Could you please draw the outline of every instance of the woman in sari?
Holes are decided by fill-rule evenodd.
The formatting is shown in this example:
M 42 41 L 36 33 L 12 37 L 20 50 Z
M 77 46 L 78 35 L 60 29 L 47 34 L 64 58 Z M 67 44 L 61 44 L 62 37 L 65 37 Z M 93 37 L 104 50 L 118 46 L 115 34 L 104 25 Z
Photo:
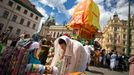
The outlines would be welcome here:
M 32 35 L 32 41 L 33 41 L 30 47 L 29 52 L 30 50 L 29 55 L 30 55 L 29 62 L 31 64 L 41 64 L 41 61 L 40 63 L 39 58 L 38 60 L 36 54 L 37 56 L 37 52 L 40 46 L 39 43 L 39 37 L 37 33 L 36 33 Z
M 59 72 L 58 75 L 63 75 L 67 73 L 78 72 L 83 72 L 85 71 L 87 62 L 88 56 L 82 44 L 79 42 L 75 40 L 73 40 L 66 36 L 62 36 L 58 38 L 57 38 L 54 43 L 55 50 L 55 54 L 52 62 L 50 66 L 51 67 L 55 67 L 55 66 L 57 67 Z
M 39 37 L 38 33 L 34 33 L 32 36 L 32 43 L 29 49 L 29 62 L 26 67 L 26 73 L 27 75 L 32 74 L 34 74 L 39 75 L 37 74 L 42 75 L 43 75 L 45 68 L 45 66 L 41 64 L 41 63 L 37 56 L 37 52 L 39 51 L 40 46 L 39 41 Z

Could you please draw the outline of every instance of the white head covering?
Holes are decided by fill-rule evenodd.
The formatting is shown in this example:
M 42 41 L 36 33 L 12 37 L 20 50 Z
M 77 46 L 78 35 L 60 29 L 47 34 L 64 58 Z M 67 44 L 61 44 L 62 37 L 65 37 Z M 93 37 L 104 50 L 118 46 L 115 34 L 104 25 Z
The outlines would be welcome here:
M 69 37 L 65 36 L 61 36 L 60 38 L 59 36 L 59 39 L 63 39 L 66 43 L 66 50 L 65 55 L 69 55 L 72 56 L 73 50 L 73 45 L 71 41 L 72 41 Z
M 31 45 L 30 49 L 39 49 L 39 43 L 37 42 L 33 42 Z
M 59 45 L 58 40 L 61 39 L 65 40 L 66 44 L 66 49 L 65 56 L 71 56 L 70 63 L 72 63 L 68 65 L 68 72 L 74 72 L 78 71 L 83 72 L 85 70 L 87 61 L 87 54 L 82 44 L 79 42 L 75 40 L 73 40 L 66 36 L 62 36 L 58 38 L 57 38 L 54 43 L 55 50 L 55 54 L 51 64 L 51 66 L 56 66 L 57 61 L 58 61 L 59 56 L 59 52 L 60 54 L 62 50 L 61 49 Z
M 60 51 L 62 51 L 58 42 L 59 39 L 61 39 L 65 40 L 67 47 L 66 45 L 66 50 L 65 55 L 72 55 L 74 53 L 72 51 L 74 50 L 70 48 L 72 48 L 71 45 L 71 39 L 69 37 L 65 36 L 62 36 L 58 38 L 54 41 L 54 47 L 55 51 L 54 49 L 55 55 L 52 62 L 51 66 L 55 66 L 57 61 L 59 57 L 59 53 L 63 53 Z

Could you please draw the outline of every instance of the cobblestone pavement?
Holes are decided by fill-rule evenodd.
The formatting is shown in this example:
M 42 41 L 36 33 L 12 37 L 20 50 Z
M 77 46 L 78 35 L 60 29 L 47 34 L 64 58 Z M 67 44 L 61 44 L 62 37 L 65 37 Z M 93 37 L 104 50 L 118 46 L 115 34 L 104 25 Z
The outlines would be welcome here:
M 93 66 L 89 67 L 89 70 L 91 71 L 86 71 L 87 75 L 129 75 L 129 73 L 128 72 L 124 72 L 112 71 L 106 68 L 104 68 L 98 67 L 100 68 L 96 67 L 91 67 Z

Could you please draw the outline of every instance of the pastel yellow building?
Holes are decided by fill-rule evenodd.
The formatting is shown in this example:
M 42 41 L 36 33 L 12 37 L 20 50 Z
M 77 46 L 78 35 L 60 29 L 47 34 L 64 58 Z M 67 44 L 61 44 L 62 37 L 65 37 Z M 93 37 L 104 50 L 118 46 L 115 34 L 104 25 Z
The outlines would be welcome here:
M 102 38 L 99 39 L 99 43 L 101 44 L 102 48 L 106 49 L 108 53 L 110 50 L 116 50 L 118 52 L 125 52 L 127 51 L 126 46 L 127 48 L 127 29 L 128 21 L 126 20 L 120 20 L 120 19 L 116 13 L 114 16 L 113 14 L 113 19 L 110 18 L 107 23 L 106 28 L 105 26 L 102 32 L 103 32 Z M 131 29 L 131 52 L 134 52 L 134 14 L 131 18 L 131 25 L 130 23 Z

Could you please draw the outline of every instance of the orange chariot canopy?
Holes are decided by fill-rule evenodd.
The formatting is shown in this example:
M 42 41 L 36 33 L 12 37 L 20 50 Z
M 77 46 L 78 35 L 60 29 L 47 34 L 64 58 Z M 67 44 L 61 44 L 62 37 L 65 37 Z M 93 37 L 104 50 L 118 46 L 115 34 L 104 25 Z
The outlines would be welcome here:
M 94 0 L 83 0 L 77 4 L 75 8 L 74 12 L 70 21 L 68 24 L 68 29 L 72 30 L 73 31 L 77 30 L 77 35 L 83 38 L 84 37 L 88 37 L 88 39 L 91 39 L 91 37 L 94 33 L 94 36 L 99 28 L 100 28 L 99 19 L 100 16 L 99 9 L 95 2 L 92 1 Z M 85 36 L 83 35 L 84 33 L 85 35 Z

